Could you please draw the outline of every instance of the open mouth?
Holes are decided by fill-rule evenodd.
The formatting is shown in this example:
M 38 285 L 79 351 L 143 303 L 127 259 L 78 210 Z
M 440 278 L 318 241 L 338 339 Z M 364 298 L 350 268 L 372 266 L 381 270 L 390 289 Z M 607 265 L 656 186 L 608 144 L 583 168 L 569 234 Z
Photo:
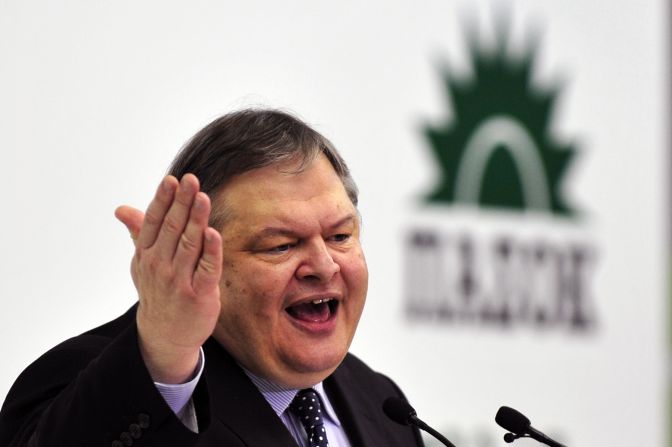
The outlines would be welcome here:
M 286 308 L 286 312 L 292 317 L 300 321 L 314 323 L 322 323 L 327 321 L 333 317 L 337 312 L 339 301 L 333 298 L 319 298 L 307 302 L 303 302 Z

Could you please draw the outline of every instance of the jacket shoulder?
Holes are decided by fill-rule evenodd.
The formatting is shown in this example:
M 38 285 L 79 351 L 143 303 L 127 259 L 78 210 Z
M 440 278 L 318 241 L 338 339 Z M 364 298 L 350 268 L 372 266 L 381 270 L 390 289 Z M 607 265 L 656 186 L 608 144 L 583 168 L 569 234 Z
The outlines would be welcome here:
M 83 368 L 90 362 L 117 337 L 134 322 L 135 305 L 125 313 L 111 321 L 62 342 L 50 349 L 35 360 L 21 373 L 8 393 L 6 403 L 12 401 L 12 397 L 19 391 L 21 395 L 25 395 L 24 389 L 38 389 L 46 382 L 58 382 L 59 378 L 68 382 Z
M 142 425 L 141 436 L 143 442 L 135 445 L 166 445 L 169 439 L 179 440 L 180 445 L 192 445 L 195 441 L 195 435 L 182 426 L 156 389 L 145 367 L 139 350 L 134 307 L 119 318 L 63 342 L 51 349 L 26 368 L 11 388 L 0 412 L 0 445 L 9 447 L 79 445 L 117 445 L 133 425 L 136 430 Z

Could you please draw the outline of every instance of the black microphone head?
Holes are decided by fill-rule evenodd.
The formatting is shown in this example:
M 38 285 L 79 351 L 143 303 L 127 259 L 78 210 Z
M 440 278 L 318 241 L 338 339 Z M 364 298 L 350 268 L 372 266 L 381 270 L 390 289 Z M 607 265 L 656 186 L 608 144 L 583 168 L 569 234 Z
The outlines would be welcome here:
M 503 405 L 498 411 L 495 418 L 496 423 L 505 429 L 515 434 L 523 435 L 527 432 L 531 424 L 530 420 L 518 411 L 512 408 Z
M 416 416 L 416 412 L 410 404 L 404 400 L 396 397 L 388 397 L 383 404 L 383 411 L 392 420 L 402 425 L 410 425 L 412 416 Z

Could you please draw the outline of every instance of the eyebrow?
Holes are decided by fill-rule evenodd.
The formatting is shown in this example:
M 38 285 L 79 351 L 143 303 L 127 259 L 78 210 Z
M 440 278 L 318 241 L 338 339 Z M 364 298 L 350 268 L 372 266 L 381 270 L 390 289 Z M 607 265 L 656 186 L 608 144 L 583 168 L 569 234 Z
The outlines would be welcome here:
M 266 237 L 280 236 L 291 237 L 295 237 L 297 236 L 296 232 L 283 227 L 275 227 L 272 226 L 264 228 L 260 231 L 256 233 L 252 239 L 253 243 L 255 243 Z M 350 213 L 327 227 L 326 229 L 329 230 L 339 227 L 351 221 L 355 221 L 357 215 Z

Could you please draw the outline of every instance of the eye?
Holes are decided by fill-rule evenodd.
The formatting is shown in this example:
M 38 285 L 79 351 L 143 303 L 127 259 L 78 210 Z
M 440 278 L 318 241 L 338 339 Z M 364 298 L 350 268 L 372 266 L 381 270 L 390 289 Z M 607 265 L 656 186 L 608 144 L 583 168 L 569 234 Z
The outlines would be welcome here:
M 337 234 L 331 237 L 331 241 L 332 240 L 335 242 L 344 242 L 348 240 L 351 236 L 350 234 L 344 233 L 340 233 L 342 234 Z
M 281 254 L 287 252 L 291 248 L 295 245 L 294 244 L 286 243 L 287 244 L 282 244 L 274 247 L 267 250 L 268 253 L 275 254 Z

